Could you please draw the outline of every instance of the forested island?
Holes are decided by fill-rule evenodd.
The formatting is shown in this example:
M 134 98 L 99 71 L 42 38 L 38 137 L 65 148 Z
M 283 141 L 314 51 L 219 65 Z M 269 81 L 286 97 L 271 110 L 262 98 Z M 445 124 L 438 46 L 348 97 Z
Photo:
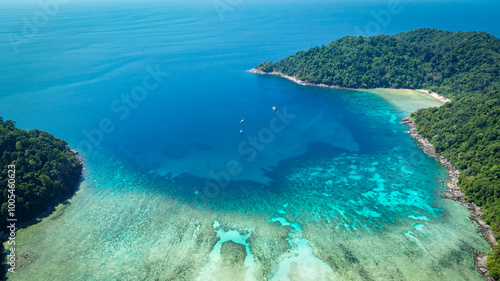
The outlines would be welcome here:
M 16 128 L 14 122 L 10 120 L 4 121 L 0 116 L 0 189 L 2 197 L 2 202 L 0 213 L 0 221 L 2 226 L 6 225 L 9 217 L 8 198 L 15 198 L 15 217 L 17 226 L 28 222 L 74 193 L 80 181 L 83 167 L 81 160 L 77 157 L 75 151 L 70 150 L 66 142 L 44 131 L 33 129 L 28 131 Z M 13 167 L 15 171 L 15 189 L 9 193 L 9 170 L 13 171 Z
M 382 35 L 367 38 L 349 36 L 334 41 L 327 46 L 315 47 L 276 62 L 263 62 L 256 68 L 266 73 L 279 73 L 299 79 L 306 83 L 327 85 L 348 88 L 391 88 L 424 89 L 435 92 L 452 100 L 438 108 L 421 109 L 410 115 L 420 133 L 431 142 L 437 152 L 447 158 L 460 172 L 458 185 L 465 195 L 465 199 L 475 203 L 485 210 L 483 218 L 494 230 L 497 240 L 500 235 L 500 75 L 500 39 L 485 32 L 454 32 L 423 28 L 390 36 Z M 496 279 L 500 279 L 500 249 L 497 245 L 489 256 L 487 264 L 491 275 Z

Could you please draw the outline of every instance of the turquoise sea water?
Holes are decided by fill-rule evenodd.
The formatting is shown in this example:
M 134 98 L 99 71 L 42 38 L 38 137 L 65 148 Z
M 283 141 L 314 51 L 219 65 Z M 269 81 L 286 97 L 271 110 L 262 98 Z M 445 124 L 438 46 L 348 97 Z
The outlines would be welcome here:
M 19 128 L 40 128 L 64 139 L 83 156 L 86 163 L 85 178 L 77 194 L 40 223 L 18 232 L 19 269 L 9 280 L 399 280 L 481 280 L 473 265 L 472 254 L 490 249 L 468 218 L 468 211 L 458 203 L 441 199 L 446 178 L 444 169 L 420 150 L 398 121 L 419 106 L 435 106 L 439 104 L 424 94 L 398 107 L 392 97 L 365 92 L 304 87 L 277 77 L 254 75 L 246 71 L 260 62 L 276 60 L 316 45 L 326 44 L 344 35 L 358 35 L 388 4 L 384 1 L 374 3 L 320 2 L 233 2 L 229 10 L 217 13 L 218 1 L 133 4 L 126 2 L 60 4 L 36 32 L 23 25 L 44 10 L 35 4 L 7 5 L 1 12 L 0 117 L 16 120 Z M 401 12 L 394 15 L 379 31 L 389 34 L 425 26 L 453 30 L 484 30 L 498 36 L 500 30 L 493 23 L 496 2 L 418 3 L 400 2 Z M 13 46 L 9 40 L 22 36 L 22 43 Z

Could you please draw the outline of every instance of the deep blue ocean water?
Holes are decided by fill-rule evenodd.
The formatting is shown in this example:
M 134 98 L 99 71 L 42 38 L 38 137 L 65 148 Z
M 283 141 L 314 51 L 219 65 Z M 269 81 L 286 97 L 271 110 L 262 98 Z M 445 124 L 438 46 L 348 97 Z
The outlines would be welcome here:
M 15 120 L 20 128 L 45 130 L 65 140 L 83 156 L 86 164 L 85 180 L 78 195 L 57 222 L 44 222 L 19 234 L 25 245 L 45 245 L 38 238 L 56 231 L 68 241 L 75 235 L 93 235 L 82 230 L 108 233 L 107 240 L 82 239 L 82 246 L 75 250 L 60 246 L 58 256 L 40 248 L 20 248 L 25 253 L 35 252 L 39 258 L 19 276 L 30 276 L 30 267 L 41 276 L 62 279 L 68 272 L 60 268 L 77 267 L 74 278 L 103 278 L 94 271 L 82 268 L 90 264 L 88 248 L 103 247 L 110 250 L 103 254 L 105 260 L 124 256 L 122 261 L 108 264 L 108 276 L 120 279 L 120 268 L 134 264 L 130 278 L 164 276 L 175 271 L 162 265 L 146 270 L 137 265 L 132 247 L 115 250 L 126 241 L 137 241 L 144 222 L 121 220 L 107 213 L 110 209 L 127 218 L 134 216 L 150 220 L 169 220 L 171 204 L 194 209 L 183 219 L 189 221 L 197 216 L 202 229 L 208 222 L 210 232 L 215 218 L 228 229 L 243 229 L 241 216 L 261 216 L 264 225 L 278 215 L 302 225 L 300 233 L 312 243 L 316 257 L 325 261 L 340 279 L 356 279 L 366 273 L 374 278 L 413 278 L 417 271 L 401 263 L 400 272 L 380 273 L 380 267 L 373 264 L 374 256 L 363 256 L 367 248 L 402 240 L 423 251 L 416 253 L 402 246 L 401 259 L 418 259 L 427 270 L 425 281 L 442 278 L 434 267 L 446 263 L 432 252 L 447 234 L 444 228 L 456 233 L 438 253 L 455 257 L 450 273 L 478 278 L 468 258 L 474 250 L 488 250 L 460 205 L 440 199 L 445 179 L 444 169 L 420 150 L 398 122 L 409 113 L 368 92 L 303 87 L 277 77 L 255 75 L 246 71 L 263 61 L 274 61 L 311 47 L 326 44 L 345 35 L 393 34 L 411 29 L 429 27 L 450 30 L 480 30 L 500 35 L 496 19 L 499 3 L 492 1 L 402 1 L 390 10 L 387 4 L 395 1 L 356 2 L 338 1 L 247 1 L 149 2 L 141 3 L 112 1 L 104 3 L 72 1 L 52 7 L 50 16 L 38 5 L 27 1 L 20 3 L 4 3 L 0 15 L 0 117 Z M 257 263 L 254 276 L 272 277 L 282 257 L 268 257 L 270 266 Z M 366 266 L 362 270 L 352 263 L 338 262 L 326 252 L 360 253 L 356 259 Z M 166 232 L 153 223 L 147 223 L 155 244 Z M 330 239 L 336 231 L 343 242 L 333 250 L 320 244 Z M 65 232 L 71 221 L 86 218 L 78 234 Z M 73 264 L 51 268 L 61 264 L 69 254 L 75 259 Z M 257 237 L 264 235 L 249 221 L 247 226 Z M 306 245 L 293 240 L 288 240 L 292 250 Z M 381 239 L 366 244 L 366 233 Z M 377 24 L 377 15 L 387 14 L 391 16 Z M 137 206 L 132 203 L 145 196 L 149 199 Z M 89 204 L 102 211 L 92 213 L 86 208 Z M 254 249 L 247 245 L 247 250 L 259 256 L 259 248 Z M 203 251 L 199 251 L 198 262 L 205 261 Z M 459 223 L 450 218 L 461 212 Z M 175 203 L 157 203 L 163 200 L 179 200 Z M 157 256 L 147 250 L 153 263 Z M 266 251 L 280 252 L 271 246 Z M 149 245 L 140 249 L 154 249 Z

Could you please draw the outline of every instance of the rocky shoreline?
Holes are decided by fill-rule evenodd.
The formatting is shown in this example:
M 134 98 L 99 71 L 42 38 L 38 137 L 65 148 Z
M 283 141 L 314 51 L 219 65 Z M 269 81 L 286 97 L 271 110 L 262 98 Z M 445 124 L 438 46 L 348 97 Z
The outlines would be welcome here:
M 484 222 L 481 217 L 485 212 L 474 203 L 466 201 L 464 198 L 464 193 L 458 188 L 459 175 L 459 171 L 443 156 L 436 152 L 432 144 L 417 131 L 414 121 L 408 117 L 404 117 L 401 123 L 405 124 L 410 128 L 407 132 L 416 140 L 419 142 L 425 153 L 432 157 L 436 157 L 441 165 L 447 169 L 447 174 L 450 180 L 446 183 L 449 193 L 443 192 L 444 197 L 461 203 L 471 211 L 471 216 L 469 217 L 478 227 L 477 231 L 481 233 L 485 240 L 493 247 L 498 245 L 492 230 L 489 225 Z M 489 273 L 485 265 L 488 255 L 487 253 L 476 253 L 474 256 L 474 263 L 477 270 L 478 270 L 485 280 L 490 281 L 495 281 Z
M 252 68 L 254 69 L 249 70 L 250 73 L 268 75 L 273 75 L 278 76 L 284 78 L 301 85 L 305 86 L 309 86 L 322 87 L 336 89 L 349 89 L 354 90 L 353 88 L 349 88 L 330 85 L 322 84 L 317 84 L 306 82 L 295 77 L 283 74 L 284 73 L 274 71 L 272 72 L 265 72 L 257 68 Z

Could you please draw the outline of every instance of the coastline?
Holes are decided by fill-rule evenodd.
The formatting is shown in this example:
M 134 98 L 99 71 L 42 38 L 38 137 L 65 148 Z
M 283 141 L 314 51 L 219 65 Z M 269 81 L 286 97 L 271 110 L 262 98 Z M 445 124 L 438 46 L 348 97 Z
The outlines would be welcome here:
M 459 174 L 459 170 L 454 167 L 445 157 L 436 152 L 432 144 L 417 131 L 415 122 L 408 117 L 404 117 L 401 122 L 409 127 L 408 133 L 419 143 L 426 154 L 432 157 L 436 157 L 441 165 L 447 169 L 447 173 L 449 180 L 446 184 L 449 193 L 443 192 L 443 197 L 449 199 L 460 202 L 464 206 L 472 213 L 469 219 L 473 221 L 478 227 L 477 231 L 481 233 L 484 239 L 489 243 L 492 248 L 498 245 L 492 230 L 490 226 L 482 220 L 481 216 L 483 215 L 484 211 L 474 203 L 464 200 L 464 193 L 458 188 Z M 281 77 L 304 86 L 309 86 L 322 87 L 336 89 L 361 90 L 369 90 L 360 88 L 350 88 L 321 84 L 317 84 L 306 82 L 294 77 L 276 71 L 270 72 L 265 72 L 257 68 L 254 68 L 248 71 L 251 73 L 265 75 L 273 75 Z M 488 253 L 474 253 L 474 263 L 475 267 L 481 275 L 486 281 L 494 281 L 486 266 Z M 418 89 L 419 92 L 429 95 L 444 104 L 452 101 L 442 96 L 436 93 L 421 89 Z M 376 88 L 380 90 L 385 88 Z
M 408 117 L 404 117 L 401 122 L 409 127 L 408 133 L 416 140 L 417 140 L 426 154 L 432 157 L 436 157 L 442 166 L 447 169 L 447 173 L 449 180 L 446 184 L 448 188 L 449 193 L 443 192 L 443 197 L 462 203 L 473 214 L 469 217 L 478 227 L 478 232 L 480 232 L 485 240 L 489 243 L 492 248 L 498 245 L 492 230 L 490 226 L 484 222 L 481 217 L 485 211 L 472 202 L 469 202 L 464 199 L 464 193 L 458 188 L 459 175 L 459 171 L 443 156 L 436 152 L 432 144 L 417 131 L 415 122 Z M 476 253 L 474 256 L 474 264 L 477 269 L 486 281 L 494 281 L 485 265 L 488 255 L 487 253 Z
M 283 74 L 284 73 L 274 71 L 272 72 L 265 72 L 257 68 L 250 69 L 248 72 L 255 74 L 268 75 L 272 75 L 281 77 L 301 85 L 306 86 L 320 87 L 327 88 L 335 89 L 358 90 L 369 90 L 373 88 L 353 88 L 336 86 L 324 84 L 318 84 L 306 82 L 295 77 Z M 417 91 L 426 94 L 434 98 L 443 103 L 451 102 L 452 101 L 434 92 L 430 92 L 422 89 L 418 89 L 414 91 Z M 375 89 L 385 89 L 404 90 L 408 89 L 385 88 L 374 88 Z
M 74 189 L 71 193 L 64 196 L 61 199 L 51 203 L 45 210 L 39 213 L 33 218 L 23 222 L 20 222 L 19 225 L 15 229 L 15 235 L 17 235 L 19 231 L 30 227 L 39 223 L 44 219 L 48 217 L 58 210 L 59 206 L 64 206 L 65 202 L 66 202 L 76 195 L 84 178 L 84 174 L 85 168 L 84 164 L 83 157 L 78 156 L 79 152 L 77 150 L 69 148 L 69 153 L 71 153 L 76 159 L 81 168 L 79 174 L 78 181 L 74 181 Z M 0 234 L 1 246 L 0 250 L 3 250 L 5 257 L 7 254 L 7 244 L 9 233 L 1 230 Z M 0 270 L 0 280 L 8 279 L 7 274 L 9 268 L 7 263 L 3 263 L 2 270 Z M 23 254 L 25 255 L 18 256 L 16 262 L 19 264 L 19 261 L 23 261 L 27 262 L 28 254 Z M 38 258 L 36 256 L 34 259 L 30 260 L 28 264 L 32 264 L 31 263 Z M 19 269 L 24 265 L 16 265 Z

